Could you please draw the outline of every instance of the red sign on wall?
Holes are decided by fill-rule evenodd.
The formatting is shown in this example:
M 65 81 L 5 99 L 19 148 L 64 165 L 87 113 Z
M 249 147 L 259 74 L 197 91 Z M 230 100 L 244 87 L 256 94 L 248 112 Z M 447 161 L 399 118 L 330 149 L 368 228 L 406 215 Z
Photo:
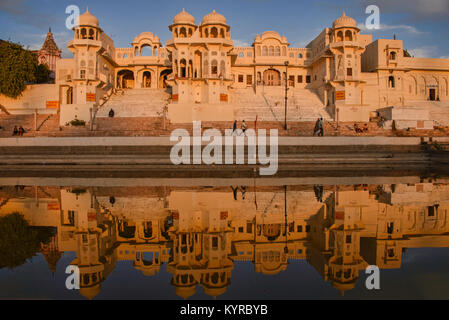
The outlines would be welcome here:
M 97 213 L 95 212 L 89 212 L 88 215 L 88 219 L 89 223 L 91 221 L 97 221 Z
M 345 91 L 336 91 L 335 98 L 337 100 L 345 100 Z
M 59 203 L 48 203 L 47 206 L 47 210 L 52 211 L 58 211 L 60 210 L 60 206 Z
M 335 219 L 338 220 L 344 220 L 345 214 L 345 212 L 343 211 L 336 211 L 335 214 Z
M 49 109 L 58 109 L 59 107 L 59 101 L 46 101 L 46 108 Z
M 86 101 L 89 102 L 96 102 L 96 94 L 94 93 L 86 93 Z

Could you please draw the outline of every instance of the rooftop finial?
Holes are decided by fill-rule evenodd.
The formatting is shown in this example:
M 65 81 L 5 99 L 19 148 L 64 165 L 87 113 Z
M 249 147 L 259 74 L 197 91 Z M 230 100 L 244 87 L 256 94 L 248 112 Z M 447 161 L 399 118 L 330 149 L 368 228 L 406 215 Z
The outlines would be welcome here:
M 343 13 L 344 18 L 346 15 L 344 10 Z
M 86 7 L 86 12 L 88 13 L 89 12 L 88 7 L 87 5 Z

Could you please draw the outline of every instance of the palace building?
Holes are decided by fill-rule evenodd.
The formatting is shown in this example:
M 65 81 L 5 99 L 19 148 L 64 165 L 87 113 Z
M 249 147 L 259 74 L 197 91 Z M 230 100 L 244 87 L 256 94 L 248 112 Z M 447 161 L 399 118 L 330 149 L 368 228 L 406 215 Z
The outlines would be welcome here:
M 60 112 L 60 123 L 64 124 L 76 118 L 90 123 L 97 117 L 107 117 L 111 109 L 117 117 L 156 117 L 166 109 L 168 118 L 172 123 L 188 123 L 193 120 L 212 121 L 254 120 L 265 121 L 284 120 L 284 102 L 287 94 L 288 121 L 310 121 L 322 116 L 326 120 L 367 122 L 380 114 L 391 120 L 423 120 L 449 123 L 449 85 L 449 59 L 413 58 L 404 50 L 402 40 L 382 39 L 373 41 L 372 35 L 362 35 L 355 20 L 344 13 L 304 48 L 293 48 L 285 37 L 274 31 L 267 31 L 257 35 L 250 47 L 236 47 L 232 39 L 231 28 L 224 16 L 214 10 L 199 21 L 183 9 L 168 26 L 173 37 L 164 43 L 152 32 L 144 32 L 135 37 L 129 48 L 116 48 L 113 41 L 101 28 L 99 20 L 88 10 L 80 16 L 78 26 L 74 28 L 74 39 L 67 44 L 74 57 L 57 61 L 56 84 L 43 90 L 40 98 L 27 103 L 44 112 L 49 100 L 57 100 Z M 22 99 L 27 99 L 26 91 Z

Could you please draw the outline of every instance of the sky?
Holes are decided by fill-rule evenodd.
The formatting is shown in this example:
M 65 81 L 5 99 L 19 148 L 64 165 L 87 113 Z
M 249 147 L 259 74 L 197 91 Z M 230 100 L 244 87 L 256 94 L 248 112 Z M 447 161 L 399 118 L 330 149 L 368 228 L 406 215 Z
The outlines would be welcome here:
M 313 1 L 295 0 L 201 0 L 181 1 L 129 0 L 123 1 L 107 0 L 0 0 L 0 39 L 7 40 L 19 43 L 30 49 L 40 49 L 50 26 L 58 45 L 63 51 L 63 57 L 69 58 L 71 55 L 66 48 L 66 43 L 73 38 L 73 31 L 66 28 L 65 23 L 67 18 L 66 7 L 70 5 L 77 5 L 83 14 L 86 8 L 99 19 L 101 28 L 114 40 L 116 47 L 129 47 L 134 38 L 142 32 L 152 32 L 160 38 L 163 44 L 172 37 L 168 27 L 172 22 L 174 16 L 184 8 L 195 17 L 197 25 L 201 22 L 202 17 L 214 9 L 225 16 L 231 28 L 231 34 L 235 46 L 250 46 L 256 35 L 269 30 L 274 30 L 286 37 L 292 47 L 304 47 L 326 27 L 331 27 L 334 20 L 341 16 L 343 11 L 356 20 L 363 34 L 372 34 L 374 40 L 379 38 L 392 39 L 394 35 L 404 41 L 404 47 L 415 57 L 449 58 L 449 0 L 317 0 Z M 380 30 L 366 30 L 365 23 L 367 18 L 366 7 L 373 4 L 380 8 Z

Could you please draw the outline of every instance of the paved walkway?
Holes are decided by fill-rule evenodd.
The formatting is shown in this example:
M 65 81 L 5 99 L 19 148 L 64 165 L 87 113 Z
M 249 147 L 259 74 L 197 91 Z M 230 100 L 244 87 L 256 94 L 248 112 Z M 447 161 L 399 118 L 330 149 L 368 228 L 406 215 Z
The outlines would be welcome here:
M 51 116 L 39 114 L 37 124 L 39 130 L 34 132 L 34 115 L 0 115 L 0 137 L 11 137 L 15 126 L 23 126 L 26 131 L 25 137 L 41 136 L 46 137 L 115 137 L 119 136 L 130 137 L 169 136 L 174 129 L 184 128 L 192 134 L 193 123 L 175 125 L 165 122 L 163 118 L 148 117 L 134 118 L 98 118 L 95 122 L 95 130 L 91 131 L 88 126 L 82 127 L 59 126 L 59 114 Z M 340 123 L 337 129 L 337 122 L 325 122 L 324 131 L 324 136 L 372 136 L 395 137 L 438 137 L 449 136 L 449 127 L 441 127 L 434 130 L 384 130 L 374 122 L 367 123 L 369 131 L 362 133 L 356 133 L 354 129 L 354 122 L 348 123 Z M 289 129 L 285 131 L 281 122 L 257 122 L 257 129 L 279 129 L 279 136 L 307 137 L 313 136 L 314 122 L 288 122 Z M 214 128 L 221 131 L 224 136 L 225 129 L 232 129 L 233 122 L 202 122 L 203 130 Z M 256 128 L 256 123 L 247 121 L 248 130 Z M 358 123 L 359 127 L 364 127 L 365 123 Z M 241 124 L 239 121 L 239 133 Z

